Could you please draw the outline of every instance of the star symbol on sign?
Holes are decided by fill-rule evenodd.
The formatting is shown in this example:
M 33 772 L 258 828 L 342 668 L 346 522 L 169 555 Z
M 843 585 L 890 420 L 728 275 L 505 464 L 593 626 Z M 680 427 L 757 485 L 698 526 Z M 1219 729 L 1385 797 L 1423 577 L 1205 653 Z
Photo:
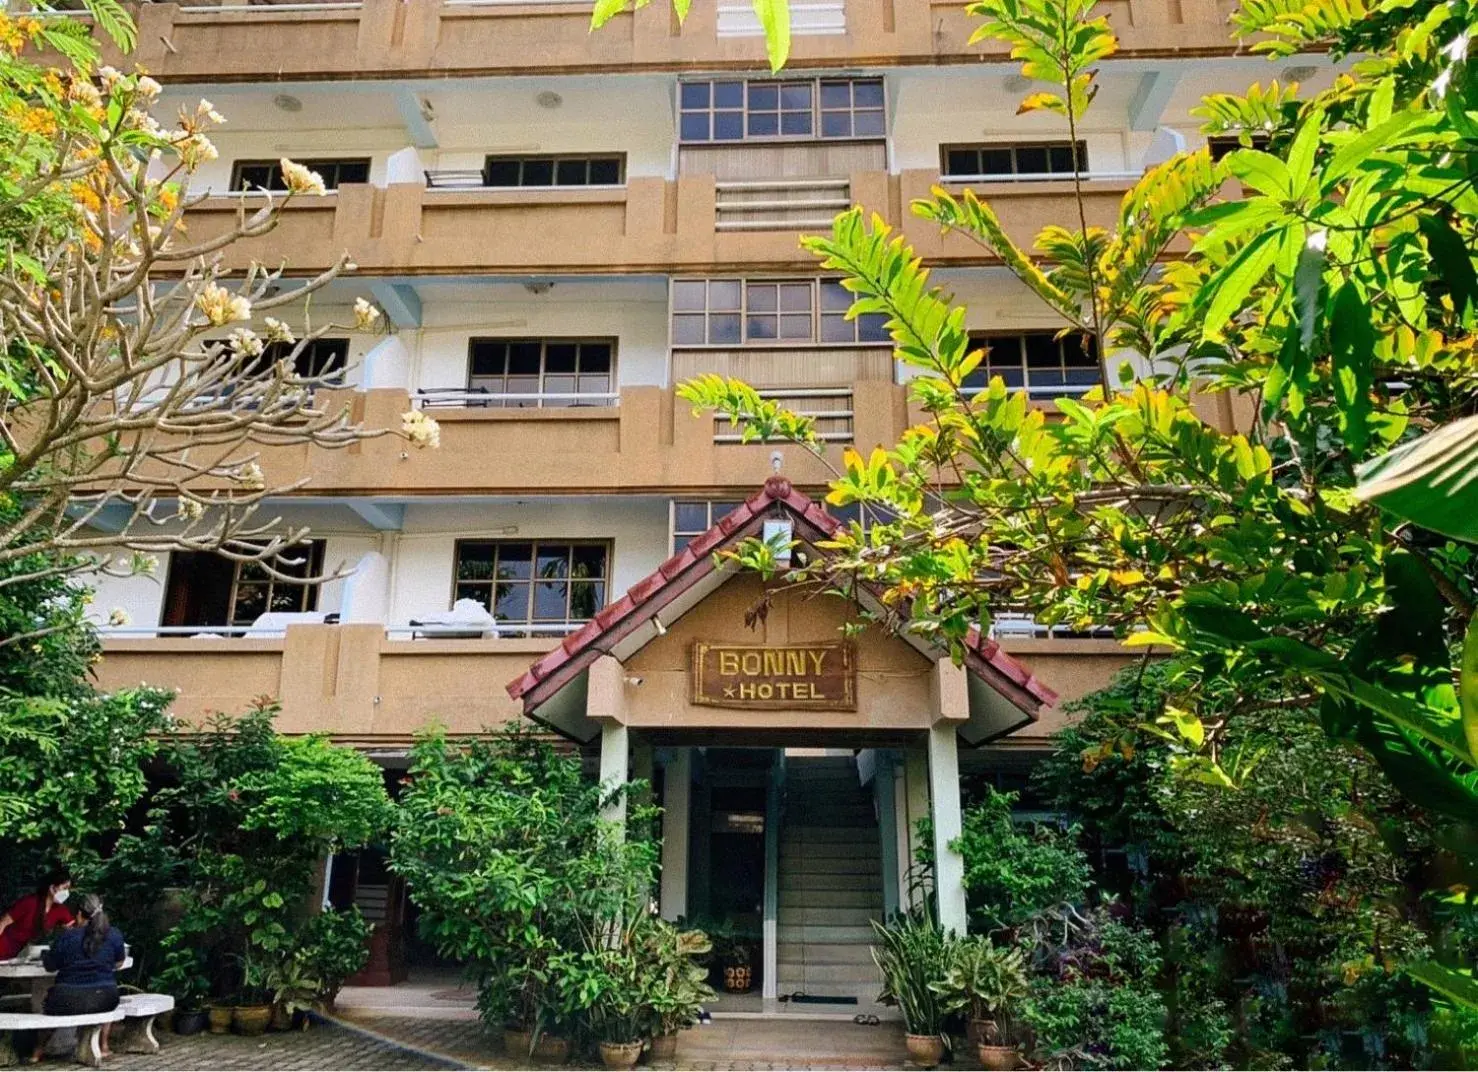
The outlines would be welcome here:
M 736 690 L 733 686 L 725 686 L 723 690 L 724 698 L 734 698 Z

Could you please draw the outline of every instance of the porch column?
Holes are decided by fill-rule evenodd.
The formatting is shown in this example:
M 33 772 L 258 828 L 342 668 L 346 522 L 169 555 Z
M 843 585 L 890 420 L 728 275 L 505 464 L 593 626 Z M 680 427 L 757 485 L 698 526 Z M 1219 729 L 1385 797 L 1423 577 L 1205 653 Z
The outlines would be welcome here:
M 963 857 L 951 845 L 962 833 L 956 727 L 946 721 L 930 727 L 928 739 L 928 757 L 935 865 L 935 886 L 938 908 L 938 922 L 944 930 L 963 935 L 967 929 L 966 899 L 963 883 Z
M 778 894 L 779 842 L 782 813 L 785 770 L 785 754 L 783 749 L 776 749 L 768 781 L 764 835 L 765 860 L 762 929 L 762 1000 L 771 1001 L 778 999 Z
M 899 909 L 900 874 L 898 848 L 896 788 L 896 762 L 892 750 L 879 748 L 876 753 L 875 768 L 873 778 L 875 805 L 878 816 L 883 893 L 883 910 L 885 919 L 895 915 Z
M 602 722 L 600 769 L 600 782 L 603 789 L 607 791 L 624 787 L 627 783 L 630 754 L 629 732 L 627 726 L 611 720 Z M 624 793 L 606 806 L 602 813 L 602 819 L 623 825 L 627 813 Z
M 901 907 L 906 911 L 919 907 L 918 899 L 930 897 L 932 890 L 912 888 L 912 881 L 919 876 L 914 868 L 923 846 L 918 827 L 919 821 L 929 816 L 930 808 L 929 783 L 929 757 L 926 743 L 921 741 L 909 746 L 905 752 L 904 765 L 905 792 L 902 797 L 903 825 L 899 832 L 901 849 L 899 894 Z
M 687 914 L 692 767 L 692 750 L 687 747 L 675 748 L 664 769 L 664 792 L 662 826 L 660 908 L 663 918 L 671 921 Z

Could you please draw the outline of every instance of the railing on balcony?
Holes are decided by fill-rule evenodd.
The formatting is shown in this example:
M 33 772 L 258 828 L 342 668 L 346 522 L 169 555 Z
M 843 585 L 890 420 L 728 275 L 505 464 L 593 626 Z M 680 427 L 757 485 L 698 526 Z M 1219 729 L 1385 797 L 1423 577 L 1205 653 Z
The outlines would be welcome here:
M 715 183 L 716 231 L 794 230 L 804 228 L 830 228 L 834 216 L 851 205 L 849 179 L 816 178 L 811 179 L 757 180 L 720 180 Z
M 412 397 L 413 405 L 419 409 L 444 408 L 504 408 L 521 409 L 544 408 L 608 408 L 619 404 L 619 392 L 595 393 L 553 392 L 527 393 L 506 393 L 492 392 L 482 388 L 423 388 L 416 391 Z
M 566 636 L 584 627 L 587 621 L 543 622 L 491 622 L 470 624 L 466 623 L 421 621 L 411 620 L 403 624 L 386 625 L 385 632 L 387 639 L 400 641 L 446 639 L 551 639 Z
M 1017 613 L 999 613 L 992 617 L 990 635 L 996 639 L 1114 639 L 1114 630 L 1107 626 L 1094 626 L 1083 630 L 1061 625 L 1049 625 L 1038 623 L 1032 615 Z
M 800 417 L 814 418 L 817 437 L 824 442 L 851 442 L 854 436 L 853 423 L 853 396 L 851 388 L 800 388 L 759 390 L 760 398 L 780 401 L 786 409 Z M 715 418 L 714 442 L 718 444 L 736 444 L 744 442 L 743 425 L 732 426 L 723 418 Z
M 942 176 L 940 183 L 948 186 L 968 186 L 1033 182 L 1070 182 L 1073 177 L 1071 172 L 1014 173 L 1005 174 L 999 173 Z M 1143 177 L 1144 171 L 1103 171 L 1081 172 L 1078 177 L 1085 183 L 1135 181 Z

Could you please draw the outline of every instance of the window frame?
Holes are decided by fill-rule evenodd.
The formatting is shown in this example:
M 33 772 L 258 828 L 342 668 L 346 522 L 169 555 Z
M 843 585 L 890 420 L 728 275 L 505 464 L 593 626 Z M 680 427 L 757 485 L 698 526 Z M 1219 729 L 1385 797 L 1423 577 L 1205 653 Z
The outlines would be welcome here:
M 885 77 L 818 75 L 809 77 L 773 78 L 715 77 L 682 79 L 677 82 L 675 105 L 677 144 L 681 147 L 705 146 L 716 147 L 761 144 L 790 144 L 812 142 L 873 142 L 886 140 L 888 136 L 888 89 Z M 784 89 L 809 86 L 809 132 L 802 134 L 782 133 L 785 114 L 799 114 L 799 109 L 786 109 L 783 104 Z M 714 137 L 715 116 L 720 113 L 740 116 L 741 135 L 735 139 Z M 822 102 L 824 86 L 846 83 L 850 102 L 845 109 L 825 107 Z M 741 86 L 741 104 L 737 107 L 719 107 L 716 103 L 714 85 L 735 83 Z M 690 115 L 707 115 L 708 137 L 690 138 L 683 134 L 683 117 Z M 876 84 L 881 92 L 879 106 L 857 106 L 856 87 L 858 83 Z M 751 86 L 776 88 L 776 107 L 755 108 L 750 102 Z M 847 113 L 850 134 L 823 134 L 824 115 Z M 692 85 L 708 85 L 708 102 L 706 106 L 684 106 L 684 87 Z M 776 134 L 750 134 L 751 115 L 775 115 Z M 879 113 L 882 129 L 878 133 L 856 134 L 858 112 L 865 114 Z
M 864 314 L 867 318 L 845 319 L 846 309 L 827 309 L 824 304 L 825 286 L 841 284 L 841 277 L 793 277 L 761 275 L 751 277 L 719 275 L 698 277 L 673 277 L 669 282 L 668 347 L 673 350 L 798 349 L 836 348 L 845 349 L 893 347 L 893 341 L 886 331 L 886 317 L 882 314 Z M 803 314 L 783 311 L 783 286 L 808 285 L 810 330 L 807 338 L 781 337 L 784 318 Z M 738 316 L 739 338 L 733 342 L 710 341 L 712 318 L 716 316 Z M 696 283 L 704 285 L 704 304 L 701 310 L 678 310 L 677 305 L 678 285 Z M 732 283 L 738 285 L 739 303 L 737 310 L 712 305 L 713 283 Z M 676 328 L 678 316 L 702 319 L 704 342 L 683 342 L 678 340 Z M 823 340 L 823 327 L 828 320 L 839 320 L 852 327 L 852 340 Z M 774 286 L 777 300 L 774 309 L 750 309 L 751 287 L 757 291 Z M 750 332 L 751 317 L 776 318 L 778 334 L 774 337 L 751 337 Z M 864 324 L 875 324 L 881 338 L 863 338 Z M 849 309 L 855 299 L 847 294 Z
M 668 546 L 670 555 L 676 554 L 729 513 L 743 505 L 744 499 L 738 498 L 733 500 L 719 499 L 674 498 L 669 500 Z M 683 530 L 679 533 L 677 525 L 679 507 L 701 506 L 704 510 L 707 523 L 703 529 L 694 531 Z M 714 509 L 715 505 L 725 505 L 730 508 L 716 515 Z M 679 538 L 685 538 L 686 542 L 680 548 L 677 543 Z
M 1010 339 L 1017 340 L 1022 383 L 1015 386 L 1008 384 L 1008 390 L 1025 390 L 1032 402 L 1054 402 L 1060 398 L 1077 398 L 1096 386 L 1102 386 L 1101 366 L 1090 345 L 1083 350 L 1094 371 L 1095 383 L 1082 385 L 1082 390 L 1063 390 L 1065 386 L 1077 387 L 1081 385 L 1052 384 L 1033 388 L 1031 381 L 1031 368 L 1028 363 L 1027 338 L 1033 336 L 1048 336 L 1058 348 L 1059 367 L 1065 379 L 1070 368 L 1087 368 L 1087 365 L 1069 367 L 1064 347 L 1069 336 L 1055 338 L 1060 328 L 1028 328 L 1008 331 L 994 330 L 968 332 L 971 348 L 985 348 L 986 355 L 971 377 L 980 374 L 985 382 L 981 385 L 969 385 L 966 390 L 977 391 L 988 385 L 990 379 L 1002 371 L 991 361 L 990 350 L 1001 340 Z
M 1076 143 L 1076 171 L 1023 172 L 1019 170 L 1019 150 L 1042 149 L 1051 154 L 1052 149 L 1072 149 L 1074 143 L 1066 139 L 1042 139 L 1044 140 L 1021 141 L 941 143 L 940 148 L 940 177 L 947 182 L 988 181 L 993 182 L 1044 181 L 1071 180 L 1075 174 L 1081 178 L 1090 175 L 1089 160 L 1086 140 L 1080 138 Z M 987 151 L 1010 152 L 1013 170 L 1008 173 L 987 173 L 982 171 L 954 174 L 949 169 L 950 152 L 974 152 L 979 167 L 980 154 Z
M 483 185 L 486 189 L 503 190 L 542 190 L 615 189 L 625 187 L 627 176 L 627 154 L 623 152 L 593 153 L 486 153 L 481 170 Z M 560 164 L 576 161 L 583 162 L 588 180 L 591 167 L 596 161 L 614 160 L 617 166 L 618 180 L 614 183 L 561 183 L 557 181 Z M 491 170 L 494 162 L 518 162 L 520 181 L 512 184 L 495 184 L 491 182 Z M 545 184 L 535 184 L 522 181 L 526 166 L 531 162 L 549 161 L 552 165 L 552 182 Z
M 374 158 L 367 156 L 327 157 L 297 161 L 309 170 L 319 173 L 324 180 L 326 192 L 335 192 L 341 184 L 356 185 L 369 183 Z M 232 193 L 288 193 L 286 182 L 280 187 L 245 186 L 241 173 L 244 168 L 269 167 L 277 177 L 282 178 L 280 161 L 261 159 L 233 159 L 228 191 Z M 338 168 L 345 164 L 362 164 L 364 168 L 366 177 L 361 181 L 345 183 L 338 176 Z M 331 176 L 325 173 L 330 168 L 334 169 Z
M 464 384 L 470 402 L 476 398 L 477 387 L 474 383 L 474 350 L 480 344 L 501 344 L 506 347 L 516 343 L 537 343 L 540 347 L 539 391 L 527 395 L 532 404 L 522 405 L 508 397 L 512 393 L 506 390 L 509 377 L 506 358 L 503 373 L 504 390 L 487 394 L 502 394 L 502 398 L 481 403 L 484 407 L 514 409 L 610 407 L 617 392 L 618 336 L 483 336 L 468 337 Z M 607 389 L 601 392 L 589 392 L 590 398 L 599 400 L 588 403 L 572 400 L 545 401 L 547 378 L 552 374 L 547 370 L 548 350 L 551 345 L 573 345 L 577 347 L 575 372 L 554 372 L 553 376 L 572 376 L 576 381 L 577 391 L 556 393 L 578 395 L 586 393 L 578 390 L 579 381 L 585 374 L 580 371 L 581 347 L 588 345 L 603 345 L 609 348 L 609 365 L 606 373 Z
M 450 590 L 448 603 L 449 609 L 459 598 L 458 591 L 464 585 L 487 586 L 487 612 L 494 617 L 497 637 L 530 638 L 567 635 L 573 630 L 568 627 L 586 624 L 611 602 L 614 573 L 614 542 L 607 538 L 530 537 L 484 537 L 468 536 L 454 540 Z M 530 572 L 527 580 L 515 579 L 508 583 L 527 585 L 526 619 L 496 619 L 497 586 L 500 582 L 496 574 L 498 558 L 496 552 L 491 562 L 493 574 L 486 580 L 464 580 L 459 576 L 464 546 L 473 545 L 491 545 L 496 549 L 506 545 L 528 545 L 530 549 Z M 565 586 L 565 618 L 559 622 L 533 618 L 539 579 L 533 574 L 543 546 L 564 547 L 567 561 L 572 571 L 574 551 L 581 547 L 599 547 L 603 552 L 604 572 L 599 578 L 575 578 L 570 571 L 557 580 Z M 589 618 L 572 619 L 569 615 L 573 585 L 581 580 L 601 586 L 600 602 Z
M 302 605 L 299 610 L 283 613 L 308 613 L 316 611 L 321 592 L 321 582 L 306 581 L 294 582 L 281 579 L 264 570 L 264 576 L 261 580 L 249 579 L 244 583 L 255 586 L 265 585 L 267 590 L 265 613 L 272 613 L 273 592 L 280 587 L 303 589 Z M 284 549 L 272 557 L 276 559 L 292 554 L 293 549 L 306 544 L 309 548 L 308 559 L 305 565 L 307 577 L 321 576 L 323 569 L 323 561 L 326 551 L 326 539 L 307 539 Z M 248 628 L 252 622 L 237 623 L 236 616 L 243 580 L 242 576 L 243 570 L 256 564 L 237 561 L 235 565 L 228 611 L 228 628 Z

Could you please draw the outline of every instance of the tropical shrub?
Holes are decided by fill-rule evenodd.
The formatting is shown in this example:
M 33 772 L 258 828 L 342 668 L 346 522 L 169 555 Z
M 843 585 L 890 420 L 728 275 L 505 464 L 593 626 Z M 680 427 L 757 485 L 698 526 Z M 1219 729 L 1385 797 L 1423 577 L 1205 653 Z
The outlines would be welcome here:
M 883 989 L 878 999 L 882 1004 L 896 1005 L 902 1014 L 907 1032 L 916 1035 L 943 1035 L 948 1001 L 939 993 L 943 970 L 950 959 L 955 938 L 942 930 L 927 911 L 896 916 L 887 922 L 871 921 L 876 941 L 872 948 L 872 957 L 882 977 Z

